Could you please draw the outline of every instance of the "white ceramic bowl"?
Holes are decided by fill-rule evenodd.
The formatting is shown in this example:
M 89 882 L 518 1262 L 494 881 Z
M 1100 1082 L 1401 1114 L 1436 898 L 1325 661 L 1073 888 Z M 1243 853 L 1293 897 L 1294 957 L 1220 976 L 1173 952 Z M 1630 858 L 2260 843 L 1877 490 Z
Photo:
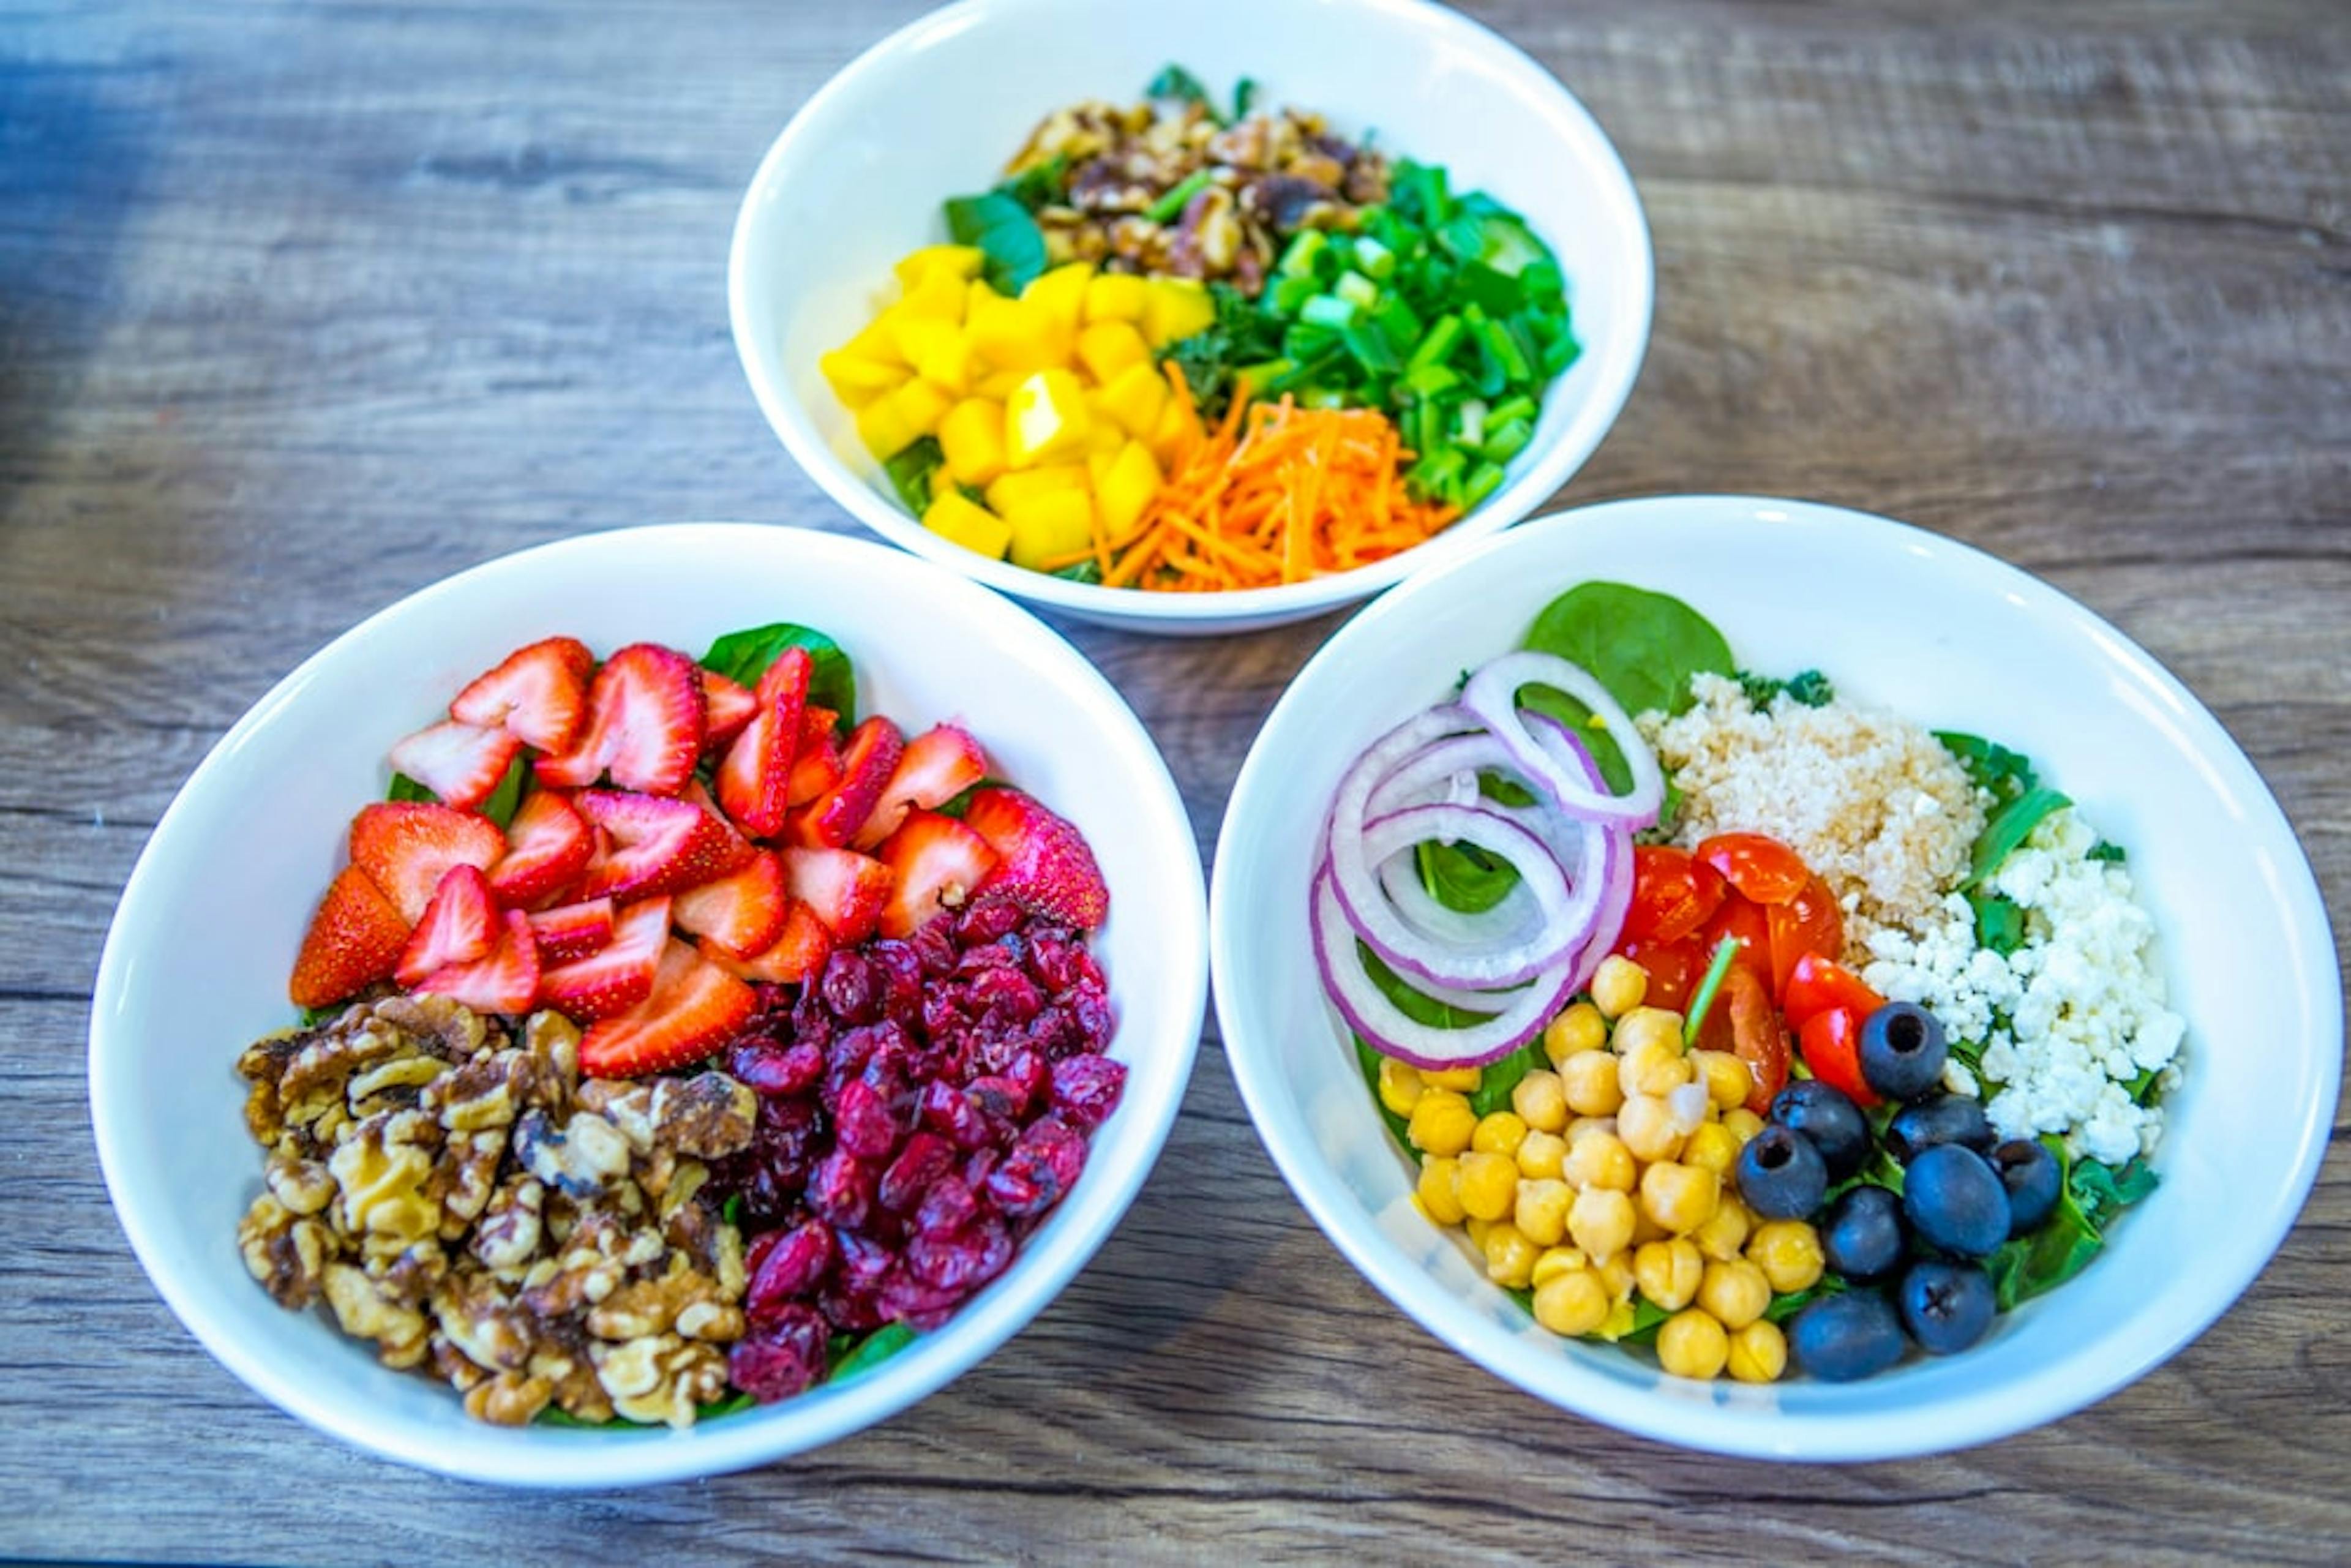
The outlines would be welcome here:
M 158 826 L 126 886 L 101 961 L 93 1004 L 89 1060 L 92 1113 L 104 1174 L 128 1239 L 162 1296 L 207 1349 L 253 1389 L 312 1426 L 390 1458 L 472 1479 L 544 1487 L 609 1487 L 693 1477 L 752 1466 L 847 1435 L 914 1403 L 978 1361 L 1031 1319 L 1079 1270 L 1118 1222 L 1161 1149 L 1188 1077 L 1206 999 L 1205 904 L 1195 838 L 1157 748 L 1119 695 L 1071 645 L 1022 610 L 953 574 L 878 545 L 798 528 L 693 524 L 590 535 L 490 561 L 411 596 L 341 636 L 285 679 L 236 724 L 193 774 Z M 959 716 L 982 739 L 999 771 L 1076 821 L 1097 852 L 1113 902 L 1097 943 L 1120 1019 L 1112 1054 L 1131 1068 L 1122 1105 L 1096 1134 L 1083 1177 L 1006 1272 L 951 1321 L 862 1377 L 683 1432 L 492 1427 L 470 1420 L 445 1385 L 383 1368 L 321 1313 L 286 1313 L 246 1275 L 235 1243 L 237 1220 L 259 1187 L 262 1154 L 245 1132 L 235 1058 L 250 1040 L 291 1021 L 285 980 L 310 913 L 339 861 L 350 814 L 382 789 L 387 744 L 435 716 L 462 683 L 526 641 L 568 632 L 603 652 L 646 638 L 699 653 L 720 632 L 792 618 L 831 632 L 856 661 L 862 706 L 913 726 Z
M 1467 17 L 1423 0 L 1188 0 L 1185 5 L 1101 5 L 1098 0 L 961 0 L 911 24 L 857 58 L 802 107 L 768 152 L 745 197 L 733 238 L 728 298 L 736 345 L 759 406 L 792 456 L 835 500 L 883 537 L 1003 591 L 1093 622 L 1148 632 L 1204 634 L 1276 625 L 1359 600 L 1525 517 L 1563 485 L 1597 446 L 1632 389 L 1650 331 L 1653 278 L 1647 228 L 1628 173 L 1592 117 L 1551 74 L 1510 43 Z M 1078 584 L 981 558 L 932 534 L 903 510 L 817 369 L 819 354 L 839 346 L 891 298 L 891 264 L 916 246 L 946 240 L 941 202 L 993 186 L 1036 122 L 1052 109 L 1088 96 L 1131 103 L 1163 65 L 1181 62 L 1220 94 L 1244 75 L 1261 83 L 1260 103 L 1321 110 L 1346 135 L 1375 131 L 1381 148 L 1449 167 L 1456 189 L 1483 188 L 1523 214 L 1560 256 L 1584 352 L 1550 392 L 1534 437 L 1494 496 L 1437 539 L 1381 563 L 1306 583 L 1213 595 L 1162 594 Z
M 2343 1020 L 2338 971 L 2321 898 L 2291 829 L 2251 764 L 2197 699 L 2125 636 L 2047 585 L 1964 545 L 1882 519 L 1821 506 L 1726 497 L 1614 502 L 1541 519 L 1381 600 L 1341 630 L 1305 668 L 1267 721 L 1233 790 L 1213 877 L 1211 950 L 1224 1046 L 1255 1123 L 1279 1166 L 1324 1231 L 1378 1289 L 1439 1338 L 1502 1377 L 1565 1409 L 1648 1437 L 1720 1453 L 1811 1460 L 1879 1458 L 1960 1448 L 2066 1415 L 2125 1385 L 2189 1343 L 2246 1288 L 2285 1235 L 2315 1176 L 2337 1100 Z M 2156 1193 L 2116 1225 L 2107 1250 L 2075 1281 L 1999 1320 L 1985 1343 L 1946 1361 L 1917 1359 L 1865 1384 L 1703 1385 L 1666 1376 L 1630 1353 L 1552 1337 L 1486 1279 L 1465 1243 L 1440 1233 L 1409 1207 L 1409 1166 L 1384 1130 L 1315 974 L 1304 911 L 1319 824 L 1338 776 L 1364 744 L 1447 691 L 1457 672 L 1512 647 L 1541 605 L 1570 585 L 1599 578 L 1676 593 L 1720 626 L 1743 665 L 1770 673 L 1820 667 L 1845 695 L 2022 748 L 2127 854 L 2140 896 L 2156 918 L 2173 1005 L 2189 1021 L 2185 1084 L 2168 1099 Z

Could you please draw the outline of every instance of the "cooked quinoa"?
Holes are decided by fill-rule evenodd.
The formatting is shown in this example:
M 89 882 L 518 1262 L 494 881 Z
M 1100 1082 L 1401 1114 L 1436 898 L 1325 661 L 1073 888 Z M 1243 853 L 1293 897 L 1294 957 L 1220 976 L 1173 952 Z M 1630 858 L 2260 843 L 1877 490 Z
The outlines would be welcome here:
M 1712 834 L 1734 831 L 1763 832 L 1791 846 L 1836 892 L 1845 917 L 1845 957 L 1855 964 L 1868 960 L 1868 937 L 1888 925 L 1916 932 L 1937 915 L 1944 893 L 1965 874 L 1971 845 L 1985 823 L 1980 794 L 1956 760 L 1926 729 L 1895 715 L 1835 699 L 1814 708 L 1782 694 L 1759 712 L 1736 679 L 1700 674 L 1691 683 L 1696 704 L 1682 715 L 1643 714 L 1636 724 L 1683 794 L 1672 841 L 1687 848 Z

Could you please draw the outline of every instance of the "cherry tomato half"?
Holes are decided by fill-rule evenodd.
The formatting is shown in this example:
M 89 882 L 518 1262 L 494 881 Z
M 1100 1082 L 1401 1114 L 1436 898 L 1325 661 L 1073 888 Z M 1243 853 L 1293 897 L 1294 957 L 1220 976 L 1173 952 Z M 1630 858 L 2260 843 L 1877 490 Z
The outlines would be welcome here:
M 1721 876 L 1710 867 L 1696 861 L 1688 852 L 1671 847 L 1641 845 L 1634 850 L 1634 888 L 1623 927 L 1624 937 L 1664 943 L 1677 942 L 1696 931 L 1719 908 L 1726 891 Z
M 1769 994 L 1768 982 L 1744 965 L 1732 964 L 1701 1028 L 1698 1043 L 1700 1048 L 1732 1051 L 1747 1064 L 1753 1082 L 1747 1107 L 1759 1115 L 1768 1114 L 1771 1100 L 1784 1087 L 1789 1077 L 1792 1053 L 1789 1037 Z
M 1835 1007 L 1814 1014 L 1801 1026 L 1799 1046 L 1802 1059 L 1815 1078 L 1844 1092 L 1864 1109 L 1880 1104 L 1880 1098 L 1869 1089 L 1858 1063 L 1858 1041 L 1862 1017 L 1850 1008 Z
M 1736 832 L 1717 835 L 1701 841 L 1694 852 L 1695 858 L 1720 873 L 1737 891 L 1756 903 L 1767 904 L 1786 903 L 1798 895 L 1813 874 L 1793 851 L 1777 841 L 1758 833 Z
M 1795 897 L 1785 904 L 1767 904 L 1774 996 L 1784 1004 L 1791 974 L 1799 958 L 1808 953 L 1834 960 L 1844 948 L 1843 917 L 1834 895 L 1819 875 L 1813 874 Z
M 1702 952 L 1701 973 L 1725 936 L 1737 937 L 1741 945 L 1733 967 L 1748 968 L 1769 992 L 1773 976 L 1769 922 L 1763 907 L 1734 893 L 1729 894 L 1702 928 L 1698 938 Z
M 1681 1012 L 1705 970 L 1708 955 L 1692 938 L 1668 943 L 1643 940 L 1621 941 L 1615 951 L 1646 968 L 1649 977 L 1644 998 L 1645 1005 Z
M 1833 960 L 1810 953 L 1800 956 L 1792 966 L 1781 1004 L 1791 1026 L 1802 1031 L 1814 1016 L 1834 1009 L 1846 1009 L 1864 1020 L 1886 1001 L 1851 971 Z

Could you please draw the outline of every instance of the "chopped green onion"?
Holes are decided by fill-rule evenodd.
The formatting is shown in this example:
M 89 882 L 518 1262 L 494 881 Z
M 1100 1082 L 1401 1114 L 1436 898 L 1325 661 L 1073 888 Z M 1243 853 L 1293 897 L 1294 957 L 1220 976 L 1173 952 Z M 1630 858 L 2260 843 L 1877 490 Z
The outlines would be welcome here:
M 1465 331 L 1464 319 L 1460 315 L 1449 313 L 1438 318 L 1407 360 L 1407 370 L 1414 370 L 1440 365 L 1449 357 L 1458 344 Z
M 1298 403 L 1302 407 L 1320 410 L 1339 410 L 1346 406 L 1347 395 L 1338 388 L 1316 387 L 1306 389 L 1298 395 Z
M 1392 276 L 1396 266 L 1395 252 L 1377 239 L 1368 235 L 1359 235 L 1352 241 L 1355 267 L 1373 279 L 1383 281 Z
M 1687 1015 L 1684 1034 L 1686 1047 L 1695 1046 L 1715 997 L 1741 946 L 1740 938 L 1726 935 L 1718 945 L 1709 965 L 1694 993 Z
M 1245 396 L 1253 399 L 1263 394 L 1270 384 L 1296 369 L 1293 361 L 1287 359 L 1276 359 L 1237 368 L 1233 372 L 1236 383 Z
M 1433 398 L 1453 391 L 1460 385 L 1461 378 L 1457 371 L 1447 366 L 1439 364 L 1426 364 L 1406 370 L 1401 381 L 1407 390 L 1423 398 Z
M 1342 273 L 1332 287 L 1333 295 L 1353 304 L 1360 310 L 1368 311 L 1374 308 L 1379 298 L 1379 291 L 1376 285 L 1358 272 L 1347 271 Z
M 1426 329 L 1419 318 L 1400 297 L 1391 294 L 1384 298 L 1373 311 L 1373 318 L 1398 354 L 1405 354 L 1417 345 Z
M 1276 315 L 1286 318 L 1296 316 L 1301 307 L 1319 291 L 1319 285 L 1310 270 L 1304 275 L 1283 275 L 1275 280 L 1269 293 L 1269 298 L 1273 311 Z
M 1277 269 L 1284 277 L 1308 277 L 1312 276 L 1317 259 L 1329 243 L 1323 230 L 1309 228 L 1301 231 L 1292 240 L 1277 265 Z
M 1488 431 L 1479 450 L 1481 455 L 1495 463 L 1507 464 L 1527 446 L 1531 438 L 1533 426 L 1522 419 L 1496 423 L 1490 413 L 1488 417 Z
M 1457 412 L 1457 437 L 1465 447 L 1475 447 L 1483 443 L 1487 405 L 1482 400 L 1473 398 L 1463 402 Z
M 1353 301 L 1331 295 L 1316 295 L 1306 301 L 1299 312 L 1300 320 L 1305 324 L 1338 331 L 1353 323 L 1358 316 L 1358 308 Z
M 1214 170 L 1207 168 L 1198 170 L 1165 193 L 1147 209 L 1145 215 L 1153 223 L 1165 223 L 1180 214 L 1192 197 L 1210 183 L 1214 177 Z
M 1402 361 L 1385 334 L 1374 324 L 1359 320 L 1343 329 L 1343 340 L 1351 356 L 1368 373 L 1374 375 L 1394 375 L 1401 367 Z
M 1502 484 L 1505 476 L 1501 465 L 1490 461 L 1481 461 L 1470 468 L 1463 481 L 1459 504 L 1466 508 L 1476 507 Z
M 1520 393 L 1497 403 L 1489 410 L 1489 421 L 1495 425 L 1505 425 L 1519 422 L 1532 423 L 1538 416 L 1540 408 L 1532 399 Z

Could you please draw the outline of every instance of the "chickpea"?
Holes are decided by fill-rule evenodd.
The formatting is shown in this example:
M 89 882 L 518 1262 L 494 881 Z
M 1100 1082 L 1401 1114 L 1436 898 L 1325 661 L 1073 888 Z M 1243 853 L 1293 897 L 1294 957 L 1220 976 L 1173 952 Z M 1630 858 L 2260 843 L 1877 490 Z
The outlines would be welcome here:
M 1692 1068 L 1674 1045 L 1661 1041 L 1647 1042 L 1619 1058 L 1619 1084 L 1628 1099 L 1636 1095 L 1662 1096 L 1690 1081 Z
M 1531 1278 L 1531 1284 L 1538 1290 L 1550 1280 L 1562 1272 L 1585 1270 L 1589 1267 L 1588 1260 L 1581 1251 L 1571 1247 L 1554 1246 L 1544 1250 L 1538 1256 Z
M 1436 1070 L 1423 1070 L 1421 1076 L 1426 1087 L 1447 1090 L 1466 1095 L 1477 1091 L 1482 1084 L 1483 1068 L 1472 1066 Z
M 1546 1054 L 1556 1067 L 1572 1055 L 1599 1050 L 1606 1041 L 1606 1026 L 1597 1009 L 1588 1002 L 1579 1001 L 1567 1008 L 1547 1026 L 1542 1038 Z
M 1593 1051 L 1567 1057 L 1559 1063 L 1558 1071 L 1566 1105 L 1580 1116 L 1608 1116 L 1615 1113 L 1623 1103 L 1617 1060 L 1604 1051 Z
M 1656 1347 L 1662 1368 L 1670 1375 L 1704 1381 L 1715 1379 L 1722 1371 L 1729 1355 L 1729 1339 L 1723 1325 L 1704 1311 L 1692 1308 L 1681 1312 L 1667 1320 L 1660 1328 Z
M 1694 1065 L 1708 1086 L 1710 1099 L 1718 1108 L 1726 1111 L 1743 1105 L 1752 1090 L 1752 1076 L 1745 1062 L 1731 1052 L 1715 1051 L 1703 1051 L 1693 1053 Z
M 1384 1057 L 1379 1065 L 1377 1093 L 1382 1104 L 1393 1114 L 1408 1119 L 1426 1088 L 1419 1071 L 1409 1064 Z
M 1628 1304 L 1635 1288 L 1635 1278 L 1631 1251 L 1620 1251 L 1597 1266 L 1596 1270 L 1613 1303 Z
M 1721 1117 L 1721 1124 L 1731 1131 L 1742 1146 L 1761 1132 L 1764 1124 L 1762 1117 L 1742 1105 L 1726 1112 Z
M 1451 1091 L 1424 1090 L 1408 1118 L 1407 1138 L 1414 1147 L 1425 1153 L 1446 1156 L 1458 1155 L 1468 1148 L 1478 1121 L 1464 1094 Z
M 1530 1130 L 1556 1134 L 1566 1125 L 1569 1113 L 1562 1082 L 1557 1073 L 1541 1069 L 1528 1071 L 1512 1091 L 1512 1108 Z
M 1562 1179 L 1548 1178 L 1537 1180 L 1521 1179 L 1518 1185 L 1512 1221 L 1539 1249 L 1558 1246 L 1565 1237 L 1566 1215 L 1573 1201 L 1574 1193 Z
M 1684 1054 L 1681 1015 L 1667 1010 L 1645 1006 L 1636 1008 L 1617 1019 L 1611 1035 L 1611 1048 L 1622 1058 L 1628 1058 L 1646 1050 L 1663 1047 L 1677 1059 Z
M 1698 1304 L 1728 1328 L 1741 1328 L 1760 1319 L 1770 1303 L 1772 1291 L 1761 1268 L 1743 1259 L 1726 1261 L 1710 1261 L 1706 1268 L 1697 1298 Z
M 1595 1187 L 1580 1192 L 1570 1206 L 1567 1228 L 1576 1246 L 1593 1260 L 1604 1264 L 1628 1245 L 1635 1227 L 1635 1210 L 1631 1198 L 1622 1191 Z
M 1635 1249 L 1650 1242 L 1667 1239 L 1672 1233 L 1656 1220 L 1646 1206 L 1635 1199 L 1635 1224 L 1631 1244 Z
M 1611 1133 L 1593 1132 L 1576 1141 L 1568 1150 L 1563 1173 L 1566 1179 L 1581 1189 L 1630 1192 L 1635 1185 L 1637 1172 L 1634 1156 L 1623 1141 Z
M 1455 1190 L 1458 1205 L 1468 1217 L 1490 1222 L 1502 1219 L 1512 1211 L 1518 1178 L 1516 1164 L 1504 1155 L 1477 1150 L 1459 1157 Z
M 1736 1162 L 1740 1145 L 1735 1134 L 1719 1122 L 1708 1121 L 1689 1134 L 1680 1155 L 1681 1163 L 1697 1168 L 1712 1171 L 1719 1176 L 1727 1176 Z
M 1523 1289 L 1530 1283 L 1539 1248 L 1513 1225 L 1499 1222 L 1489 1228 L 1482 1243 L 1489 1280 L 1510 1289 Z
M 1512 1157 L 1528 1132 L 1527 1124 L 1512 1112 L 1494 1112 L 1479 1120 L 1473 1132 L 1471 1148 Z
M 1532 1312 L 1538 1322 L 1554 1333 L 1571 1337 L 1592 1333 L 1606 1321 L 1612 1304 L 1601 1280 L 1588 1269 L 1562 1270 L 1535 1288 Z
M 1721 1197 L 1712 1216 L 1691 1233 L 1691 1238 L 1704 1256 L 1711 1260 L 1725 1261 L 1740 1258 L 1753 1222 L 1751 1216 L 1737 1196 L 1726 1194 Z
M 1666 1161 L 1650 1165 L 1644 1172 L 1640 1183 L 1641 1206 L 1666 1231 L 1684 1236 L 1702 1226 L 1714 1214 L 1720 1198 L 1719 1177 L 1716 1173 L 1679 1163 Z
M 1636 1159 L 1646 1162 L 1672 1160 L 1678 1155 L 1685 1138 L 1676 1128 L 1671 1110 L 1663 1098 L 1643 1094 L 1626 1100 L 1617 1116 L 1617 1134 Z
M 1472 1247 L 1482 1253 L 1486 1239 L 1493 1226 L 1493 1222 L 1482 1219 L 1470 1214 L 1463 1221 L 1463 1228 Z
M 1703 1276 L 1705 1261 L 1694 1244 L 1686 1239 L 1677 1238 L 1639 1246 L 1634 1256 L 1635 1281 L 1641 1294 L 1654 1304 L 1668 1312 L 1681 1311 L 1694 1300 Z
M 1571 1150 L 1581 1138 L 1593 1133 L 1604 1133 L 1613 1136 L 1615 1132 L 1615 1120 L 1613 1114 L 1602 1116 L 1579 1115 L 1571 1120 L 1562 1135 Z
M 1588 988 L 1593 1003 L 1602 1014 L 1614 1019 L 1639 1006 L 1646 994 L 1649 975 L 1640 965 L 1621 956 L 1612 955 L 1601 962 Z
M 1516 1157 L 1521 1176 L 1535 1179 L 1558 1177 L 1562 1175 L 1567 1150 L 1565 1140 L 1552 1133 L 1531 1130 L 1519 1147 Z
M 1727 1370 L 1731 1377 L 1740 1382 L 1754 1384 L 1775 1382 L 1784 1374 L 1788 1354 L 1785 1334 L 1777 1324 L 1760 1318 L 1730 1334 Z
M 1813 1225 L 1802 1220 L 1771 1220 L 1755 1228 L 1745 1249 L 1747 1259 L 1758 1266 L 1775 1292 L 1786 1293 L 1807 1290 L 1818 1282 L 1825 1268 L 1822 1244 Z
M 1424 1159 L 1416 1189 L 1423 1212 L 1441 1226 L 1460 1224 L 1467 1215 L 1458 1197 L 1456 1187 L 1458 1173 L 1458 1162 L 1452 1157 L 1430 1155 Z

